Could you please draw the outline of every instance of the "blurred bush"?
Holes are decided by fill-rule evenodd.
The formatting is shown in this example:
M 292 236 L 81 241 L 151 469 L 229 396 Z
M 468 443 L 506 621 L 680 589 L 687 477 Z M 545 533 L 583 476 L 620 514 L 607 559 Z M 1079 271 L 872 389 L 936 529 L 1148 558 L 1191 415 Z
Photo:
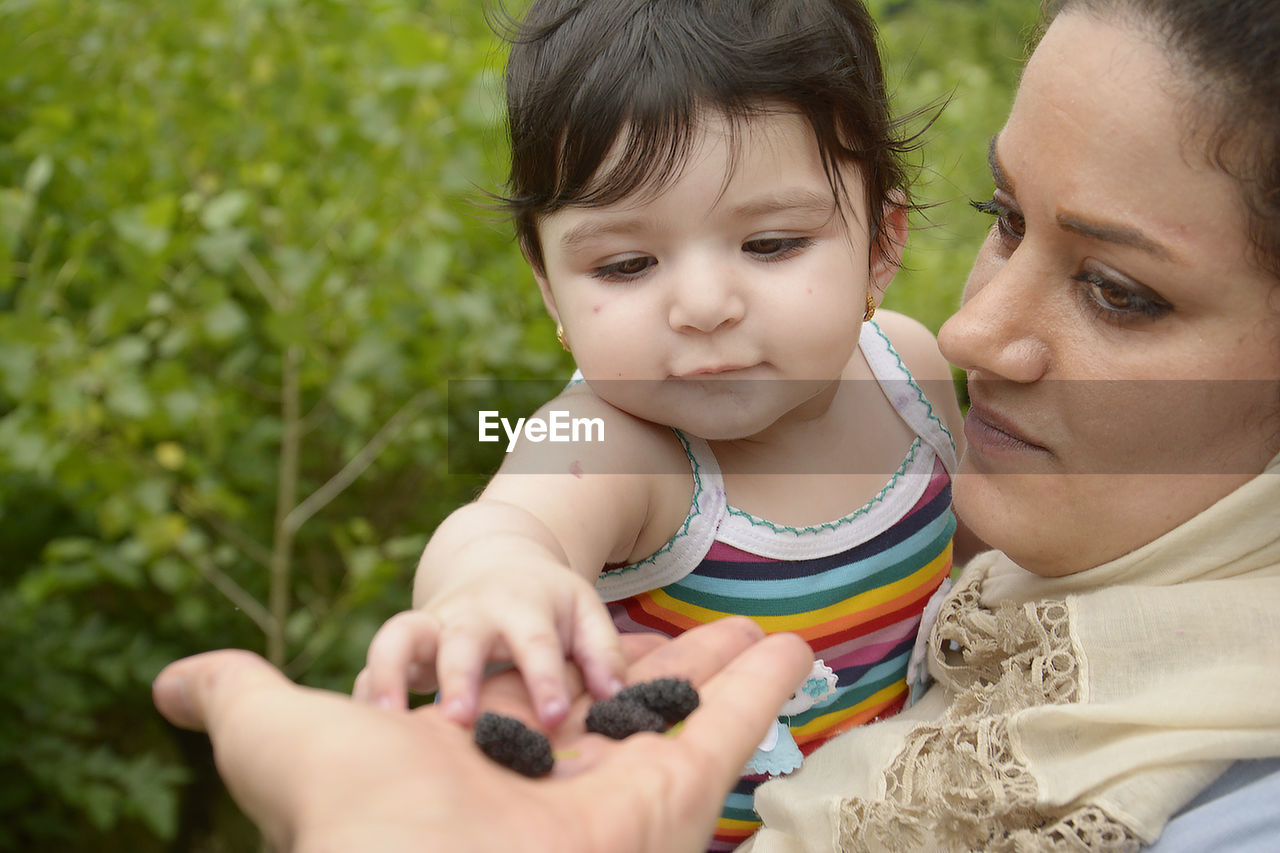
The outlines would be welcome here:
M 414 559 L 435 523 L 480 484 L 447 472 L 445 391 L 448 378 L 566 376 L 569 369 L 507 228 L 485 208 L 485 196 L 504 176 L 497 47 L 476 0 L 183 0 L 0 0 L 0 559 L 0 682 L 0 850 L 244 850 L 256 843 L 251 829 L 221 794 L 203 740 L 173 732 L 150 710 L 149 683 L 164 661 L 228 644 L 262 650 L 300 681 L 346 690 L 376 625 L 407 603 Z M 900 108 L 953 98 L 930 132 L 923 197 L 936 203 L 888 303 L 937 326 L 953 306 L 985 222 L 955 202 L 986 193 L 985 142 L 1003 118 L 1031 6 L 1025 0 L 871 2 L 881 21 Z
M 968 201 L 990 199 L 993 187 L 987 165 L 988 144 L 1006 118 L 1022 60 L 1026 55 L 1038 16 L 1038 3 L 1022 0 L 866 0 L 881 27 L 887 79 L 897 110 L 904 112 L 941 104 L 941 110 L 925 110 L 937 119 L 923 132 L 924 147 L 915 194 L 926 210 L 915 217 L 902 269 L 887 295 L 884 305 L 917 318 L 935 331 L 958 306 L 962 288 L 982 237 L 993 223 L 990 217 L 969 209 Z

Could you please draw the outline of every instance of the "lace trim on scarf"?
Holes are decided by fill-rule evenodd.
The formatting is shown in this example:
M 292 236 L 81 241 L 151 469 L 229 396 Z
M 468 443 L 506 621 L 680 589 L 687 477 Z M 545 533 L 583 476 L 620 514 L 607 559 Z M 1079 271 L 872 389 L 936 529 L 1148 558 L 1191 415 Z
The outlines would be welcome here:
M 1038 705 L 1072 703 L 1079 699 L 1079 667 L 1072 648 L 1066 602 L 1054 601 L 1020 606 L 1005 602 L 992 612 L 979 604 L 979 579 L 974 579 L 947 600 L 932 633 L 931 646 L 940 681 L 951 689 L 956 699 L 938 722 L 918 725 L 908 734 L 906 746 L 884 773 L 886 792 L 883 800 L 849 799 L 842 804 L 839 829 L 841 850 L 915 851 L 925 849 L 1003 851 L 1138 851 L 1138 838 L 1098 808 L 1086 805 L 1050 813 L 1038 808 L 1036 780 L 1015 757 L 1007 728 L 1012 712 Z

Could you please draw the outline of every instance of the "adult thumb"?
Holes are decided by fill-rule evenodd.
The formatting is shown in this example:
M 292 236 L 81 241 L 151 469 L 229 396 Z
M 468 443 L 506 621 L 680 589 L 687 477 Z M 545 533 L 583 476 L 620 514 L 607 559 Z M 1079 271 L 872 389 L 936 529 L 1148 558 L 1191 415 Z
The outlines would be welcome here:
M 207 731 L 214 727 L 219 716 L 233 698 L 244 695 L 252 689 L 267 686 L 280 686 L 290 684 L 279 671 L 258 655 L 245 650 L 229 649 L 204 653 L 181 659 L 166 666 L 157 676 L 152 685 L 153 702 L 158 711 L 173 724 L 183 728 L 199 731 Z

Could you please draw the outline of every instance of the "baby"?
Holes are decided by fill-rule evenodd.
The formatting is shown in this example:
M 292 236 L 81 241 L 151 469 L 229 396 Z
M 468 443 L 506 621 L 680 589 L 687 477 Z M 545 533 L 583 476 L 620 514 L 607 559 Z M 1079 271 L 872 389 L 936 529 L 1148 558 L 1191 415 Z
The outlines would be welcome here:
M 477 500 L 451 514 L 434 533 L 416 573 L 413 610 L 392 618 L 375 637 L 356 694 L 370 701 L 404 708 L 406 689 L 437 690 L 446 713 L 465 724 L 475 718 L 477 686 L 489 661 L 511 661 L 520 669 L 545 726 L 555 726 L 569 713 L 563 661 L 574 660 L 593 694 L 606 698 L 622 686 L 618 631 L 657 631 L 670 635 L 728 614 L 748 615 L 768 630 L 801 633 L 819 660 L 805 689 L 797 693 L 726 806 L 712 849 L 731 849 L 756 827 L 750 793 L 761 779 L 797 768 L 803 755 L 846 728 L 899 711 L 908 697 L 907 665 L 925 604 L 950 573 L 955 522 L 949 503 L 960 417 L 947 366 L 923 325 L 876 308 L 898 267 L 910 208 L 903 158 L 913 144 L 888 112 L 874 24 L 857 0 L 536 0 L 515 35 L 506 75 L 512 163 L 506 199 L 545 303 L 582 375 L 544 408 L 603 424 L 603 442 L 518 444 Z

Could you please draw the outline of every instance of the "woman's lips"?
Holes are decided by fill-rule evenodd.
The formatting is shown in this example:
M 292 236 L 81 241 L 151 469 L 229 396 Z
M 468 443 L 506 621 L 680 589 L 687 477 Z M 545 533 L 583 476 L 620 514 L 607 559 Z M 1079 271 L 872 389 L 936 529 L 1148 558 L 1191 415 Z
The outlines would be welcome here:
M 1011 420 L 979 405 L 972 405 L 965 419 L 964 426 L 964 433 L 969 443 L 981 452 L 1000 454 L 1033 452 L 1042 453 L 1048 452 L 1046 448 L 1028 436 Z

